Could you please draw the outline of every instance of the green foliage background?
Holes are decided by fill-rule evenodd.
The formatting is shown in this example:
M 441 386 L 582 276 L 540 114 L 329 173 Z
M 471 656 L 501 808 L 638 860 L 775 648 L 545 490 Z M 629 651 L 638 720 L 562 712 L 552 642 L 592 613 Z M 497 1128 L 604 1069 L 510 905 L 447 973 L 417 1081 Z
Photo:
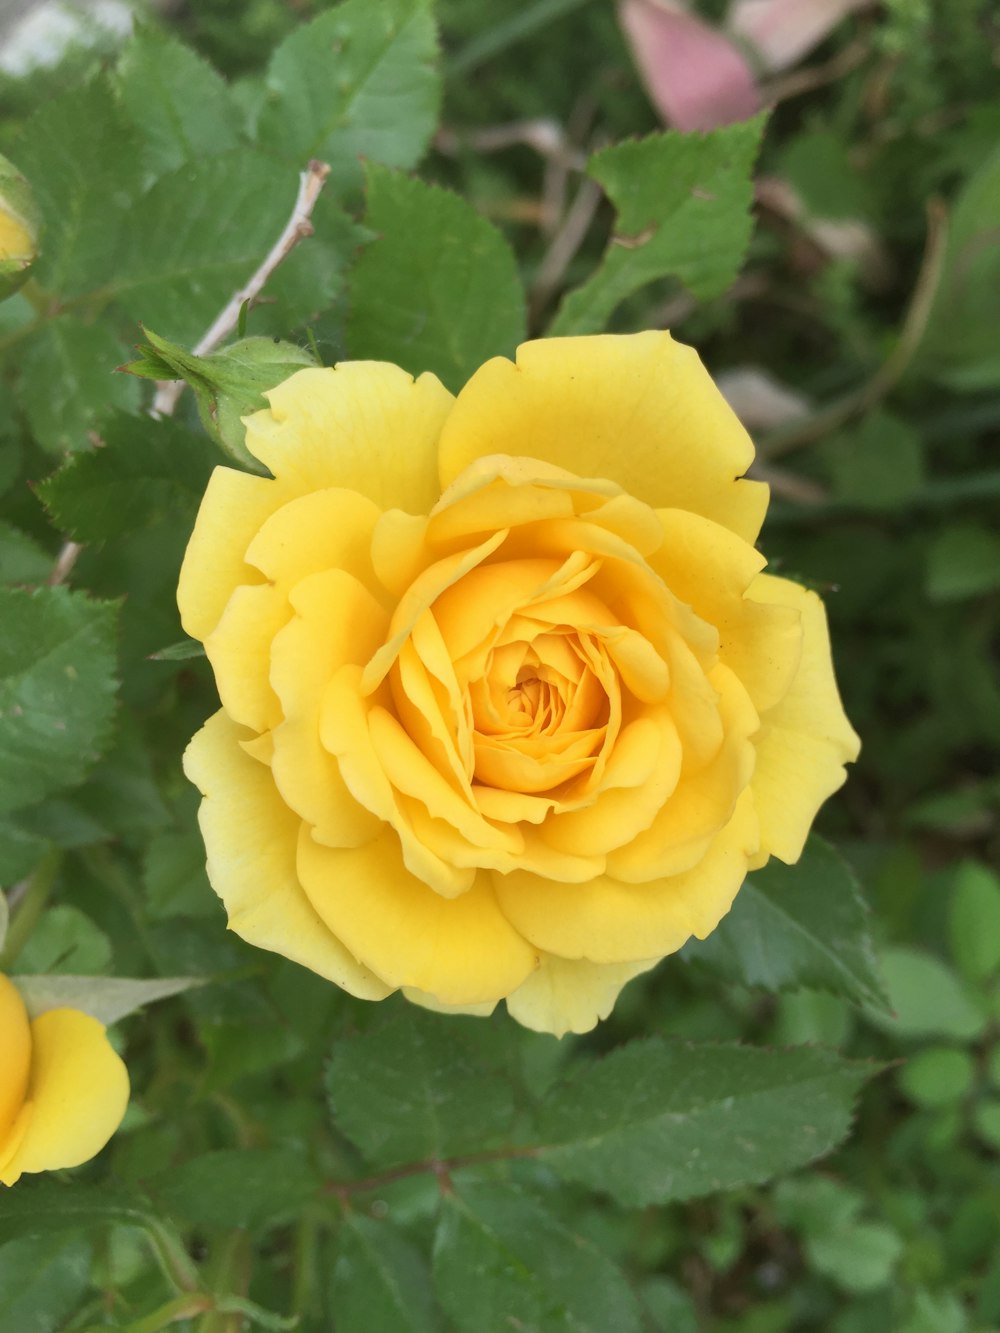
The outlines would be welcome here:
M 26 1179 L 0 1195 L 0 1331 L 333 1329 L 338 1333 L 491 1333 L 505 1329 L 741 1333 L 983 1333 L 1000 1327 L 1000 884 L 997 880 L 1000 694 L 988 652 L 998 630 L 1000 175 L 996 16 L 976 0 L 892 0 L 835 31 L 813 63 L 838 71 L 782 98 L 771 117 L 698 137 L 660 134 L 609 7 L 591 0 L 357 0 L 190 1 L 170 21 L 150 19 L 122 49 L 72 49 L 58 66 L 0 82 L 0 147 L 30 179 L 45 221 L 41 254 L 25 287 L 0 305 L 0 801 L 1 965 L 33 996 L 82 994 L 110 1020 L 158 999 L 112 1029 L 128 1060 L 134 1095 L 124 1127 L 97 1161 L 63 1178 Z M 224 932 L 178 757 L 215 697 L 207 665 L 183 646 L 172 594 L 187 534 L 217 452 L 186 393 L 173 419 L 150 419 L 151 385 L 122 372 L 143 329 L 190 349 L 278 237 L 311 156 L 332 166 L 307 239 L 282 264 L 247 317 L 247 333 L 287 339 L 324 360 L 381 356 L 458 386 L 481 361 L 531 334 L 671 325 L 717 372 L 755 365 L 805 397 L 804 416 L 756 435 L 775 497 L 762 542 L 774 566 L 825 591 L 846 707 L 866 746 L 846 789 L 825 811 L 802 865 L 755 874 L 721 928 L 627 988 L 612 1018 L 590 1037 L 559 1042 L 495 1020 L 443 1019 L 392 1001 L 369 1007 Z M 816 221 L 861 224 L 863 250 L 831 254 Z M 793 217 L 777 201 L 751 179 L 784 178 L 801 200 Z

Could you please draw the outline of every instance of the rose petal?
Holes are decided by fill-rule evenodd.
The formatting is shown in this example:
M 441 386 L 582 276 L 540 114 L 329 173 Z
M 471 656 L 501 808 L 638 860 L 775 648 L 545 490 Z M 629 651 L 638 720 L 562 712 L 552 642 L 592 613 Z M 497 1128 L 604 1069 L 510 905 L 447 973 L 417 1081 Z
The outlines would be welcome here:
M 441 428 L 454 399 L 433 374 L 425 373 L 416 380 L 398 367 L 384 362 L 347 362 L 333 368 L 303 368 L 266 394 L 270 407 L 246 419 L 246 447 L 280 479 L 293 483 L 300 493 L 336 486 L 360 492 L 383 509 L 398 507 L 414 512 L 428 512 L 438 496 L 435 474 L 436 447 Z
M 411 874 L 443 896 L 456 897 L 468 891 L 475 878 L 474 871 L 448 864 L 416 836 L 378 757 L 369 726 L 369 711 L 379 703 L 361 690 L 362 673 L 359 667 L 345 666 L 334 672 L 325 692 L 321 710 L 320 735 L 323 746 L 338 759 L 341 774 L 348 789 L 359 803 L 385 823 L 391 824 L 399 838 L 403 862 Z
M 752 583 L 747 596 L 764 604 L 795 607 L 802 617 L 803 647 L 798 671 L 784 699 L 762 716 L 762 731 L 756 742 L 757 760 L 752 786 L 760 821 L 762 849 L 789 863 L 798 860 L 810 827 L 821 804 L 845 782 L 844 764 L 857 758 L 861 745 L 843 710 L 833 672 L 825 610 L 818 595 L 790 581 L 762 574 Z
M 619 6 L 619 18 L 644 85 L 653 103 L 666 123 L 684 131 L 707 130 L 749 118 L 761 108 L 761 98 L 752 72 L 741 52 L 720 32 L 671 0 L 624 0 Z
M 848 14 L 871 5 L 874 0 L 734 0 L 727 19 L 728 28 L 755 48 L 769 71 L 777 71 L 792 65 L 822 41 Z
M 483 850 L 520 851 L 522 838 L 487 822 L 475 806 L 471 804 L 449 784 L 427 759 L 394 717 L 385 708 L 371 708 L 368 719 L 370 736 L 376 758 L 387 778 L 396 789 L 424 805 L 432 818 L 447 823 L 469 844 Z
M 268 479 L 218 466 L 211 475 L 181 567 L 177 596 L 183 629 L 194 638 L 204 641 L 216 626 L 235 588 L 242 584 L 257 584 L 263 581 L 259 572 L 246 563 L 245 556 L 248 547 L 265 520 L 295 494 L 292 488 Z
M 754 457 L 752 443 L 691 348 L 674 342 L 666 332 L 653 331 L 635 335 L 545 339 L 519 347 L 516 364 L 497 357 L 480 368 L 461 392 L 440 436 L 441 483 L 448 486 L 474 459 L 514 451 L 590 477 L 608 478 L 651 507 L 685 507 L 721 523 L 751 542 L 757 537 L 767 502 L 767 487 L 740 479 Z
M 719 658 L 739 678 L 759 712 L 773 706 L 787 691 L 798 668 L 802 641 L 801 617 L 792 606 L 767 606 L 744 595 L 765 562 L 755 549 L 726 530 L 697 515 L 674 509 L 658 511 L 664 530 L 664 543 L 650 560 L 675 595 L 691 605 L 698 615 L 715 626 L 720 633 Z
M 627 963 L 653 955 L 662 957 L 679 949 L 691 934 L 708 934 L 728 908 L 745 876 L 750 855 L 757 850 L 759 839 L 752 798 L 738 804 L 732 820 L 713 840 L 702 861 L 685 873 L 631 886 L 604 874 L 584 884 L 562 885 L 519 871 L 493 878 L 501 909 L 519 932 L 540 949 L 568 959 L 585 958 L 597 963 Z
M 467 576 L 469 572 L 486 559 L 503 543 L 505 531 L 492 535 L 475 547 L 449 556 L 422 570 L 400 599 L 392 618 L 390 629 L 391 637 L 372 657 L 364 671 L 363 688 L 366 693 L 371 693 L 379 687 L 392 667 L 403 643 L 409 638 L 416 623 L 435 603 L 450 586 Z
M 410 640 L 403 644 L 390 678 L 392 694 L 400 720 L 421 751 L 446 779 L 450 781 L 472 801 L 471 777 L 474 767 L 472 731 L 463 696 L 454 677 L 454 669 L 440 640 L 440 632 L 433 617 L 429 615 L 417 622 Z M 423 653 L 414 646 L 418 639 Z
M 246 559 L 276 584 L 288 588 L 311 574 L 334 568 L 346 571 L 377 596 L 381 591 L 373 571 L 370 552 L 373 533 L 380 516 L 379 508 L 364 496 L 353 491 L 333 487 L 311 492 L 292 500 L 266 519 L 247 548 Z
M 541 829 L 539 836 L 552 847 L 585 855 L 604 855 L 630 842 L 651 823 L 675 789 L 681 768 L 681 745 L 668 709 L 660 708 L 626 725 L 608 762 L 601 791 L 592 804 L 581 810 L 554 814 Z
M 124 1064 L 108 1041 L 104 1026 L 89 1015 L 66 1008 L 47 1011 L 31 1022 L 31 1067 L 25 1105 L 31 1108 L 18 1147 L 0 1171 L 3 1184 L 14 1184 L 22 1173 L 72 1167 L 89 1160 L 101 1150 L 122 1121 L 129 1097 L 129 1078 Z
M 608 855 L 608 872 L 628 883 L 640 883 L 687 871 L 702 858 L 712 837 L 730 821 L 739 795 L 745 789 L 754 770 L 755 752 L 751 739 L 758 730 L 759 718 L 742 686 L 728 669 L 719 666 L 712 674 L 712 682 L 719 691 L 719 719 L 722 735 L 720 747 L 711 761 L 694 773 L 683 773 L 675 789 L 645 830 L 638 831 L 631 841 Z
M 274 750 L 271 765 L 276 785 L 290 808 L 313 827 L 316 839 L 334 846 L 357 845 L 373 838 L 381 827 L 378 818 L 358 803 L 347 789 L 336 760 L 320 743 L 321 707 L 331 672 L 344 664 L 366 660 L 383 637 L 389 617 L 360 582 L 343 570 L 333 569 L 304 578 L 291 590 L 292 619 L 275 637 L 270 649 L 270 681 L 281 704 L 283 719 L 273 732 Z
M 314 843 L 304 829 L 299 845 L 298 870 L 309 898 L 330 929 L 392 985 L 415 987 L 450 1005 L 476 1004 L 501 998 L 521 984 L 537 964 L 537 953 L 515 930 L 500 911 L 487 873 L 478 876 L 469 891 L 455 898 L 445 898 L 406 871 L 397 839 L 392 830 L 362 848 L 333 850 Z
M 279 723 L 282 715 L 279 701 L 272 688 L 269 677 L 270 644 L 293 615 L 286 590 L 266 582 L 260 585 L 237 587 L 230 598 L 214 630 L 205 640 L 205 652 L 212 666 L 221 703 L 233 720 L 258 732 L 267 731 Z
M 194 737 L 184 755 L 185 773 L 204 795 L 199 818 L 208 856 L 208 877 L 227 910 L 230 928 L 249 943 L 272 950 L 321 974 L 360 998 L 381 999 L 392 989 L 354 958 L 317 915 L 299 884 L 295 863 L 300 820 L 281 799 L 269 770 L 243 752 L 238 742 L 247 734 L 220 710 Z
M 512 1017 L 528 1028 L 560 1037 L 569 1032 L 580 1034 L 591 1031 L 598 1022 L 610 1014 L 621 991 L 628 982 L 656 965 L 659 959 L 628 963 L 598 964 L 583 960 L 570 960 L 547 954 L 542 957 L 541 966 L 520 987 L 507 997 L 507 1008 Z
M 28 1017 L 19 991 L 7 977 L 0 973 L 0 1049 L 3 1053 L 3 1073 L 0 1079 L 0 1163 L 4 1157 L 5 1143 L 22 1108 L 28 1084 L 31 1055 L 31 1043 Z

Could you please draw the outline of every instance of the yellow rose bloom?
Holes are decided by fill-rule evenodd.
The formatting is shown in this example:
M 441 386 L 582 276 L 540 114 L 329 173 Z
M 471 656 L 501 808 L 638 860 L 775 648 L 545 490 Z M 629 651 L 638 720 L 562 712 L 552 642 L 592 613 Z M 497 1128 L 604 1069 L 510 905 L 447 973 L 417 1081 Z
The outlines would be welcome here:
M 795 861 L 820 803 L 840 785 L 860 746 L 838 699 L 821 599 L 793 582 L 760 573 L 765 562 L 754 547 L 767 504 L 767 487 L 742 478 L 754 455 L 750 440 L 691 349 L 655 333 L 535 341 L 482 367 L 455 399 L 431 373 L 415 379 L 391 364 L 360 362 L 300 371 L 268 393 L 269 408 L 247 419 L 247 447 L 273 478 L 215 469 L 182 568 L 178 599 L 186 632 L 205 643 L 223 706 L 189 744 L 184 766 L 204 796 L 200 817 L 211 880 L 238 935 L 316 970 L 359 997 L 378 1000 L 398 988 L 421 1005 L 486 1014 L 502 998 L 520 1023 L 547 1032 L 585 1031 L 609 1013 L 622 986 L 693 936 L 705 938 L 729 909 L 747 872 L 774 856 Z
M 75 1166 L 87 1161 L 101 1151 L 121 1122 L 128 1102 L 129 1084 L 126 1068 L 108 1041 L 103 1025 L 92 1017 L 72 1008 L 53 1009 L 30 1021 L 20 995 L 13 983 L 0 973 L 0 1183 L 12 1186 L 22 1174 Z

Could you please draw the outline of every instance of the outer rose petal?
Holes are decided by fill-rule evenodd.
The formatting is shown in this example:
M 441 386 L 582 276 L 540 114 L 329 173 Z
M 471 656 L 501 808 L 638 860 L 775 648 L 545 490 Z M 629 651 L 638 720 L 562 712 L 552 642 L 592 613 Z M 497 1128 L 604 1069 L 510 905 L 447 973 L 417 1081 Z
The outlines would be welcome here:
M 393 985 L 418 988 L 445 1004 L 466 1006 L 504 997 L 521 984 L 537 965 L 537 953 L 502 916 L 487 874 L 481 874 L 467 892 L 448 900 L 405 870 L 396 835 L 389 829 L 381 838 L 357 849 L 332 849 L 319 846 L 306 834 L 300 838 L 298 869 L 307 894 L 330 928 Z
M 3 1055 L 0 1070 L 0 1166 L 3 1161 L 6 1143 L 23 1105 L 28 1084 L 31 1055 L 31 1043 L 29 1021 L 20 993 L 7 977 L 0 975 L 0 1051 Z
M 592 1030 L 598 1022 L 609 1015 L 624 985 L 635 977 L 649 970 L 659 962 L 659 958 L 632 963 L 598 964 L 582 960 L 572 960 L 546 955 L 537 971 L 506 999 L 508 1011 L 521 1024 L 536 1031 L 547 1032 L 560 1038 L 568 1032 L 583 1033 Z
M 540 949 L 570 959 L 584 958 L 599 963 L 631 963 L 639 956 L 665 956 L 679 949 L 692 934 L 704 939 L 727 912 L 747 872 L 749 859 L 758 849 L 759 837 L 752 802 L 744 793 L 728 825 L 716 835 L 702 861 L 687 872 L 640 884 L 625 884 L 602 875 L 584 884 L 562 884 L 517 871 L 493 878 L 501 908 L 518 930 Z
M 250 543 L 264 522 L 294 494 L 289 487 L 265 478 L 217 466 L 210 478 L 184 558 L 179 577 L 177 600 L 183 627 L 193 638 L 203 641 L 215 628 L 230 597 L 237 585 L 263 583 L 261 574 L 246 563 L 244 557 Z
M 95 1019 L 74 1009 L 56 1009 L 43 1014 L 31 1023 L 32 1059 L 27 1101 L 30 1112 L 22 1138 L 11 1159 L 0 1168 L 0 1180 L 11 1186 L 23 1172 L 35 1172 L 79 1165 L 99 1153 L 121 1122 L 128 1102 L 129 1084 L 127 1069 L 108 1041 L 104 1027 Z
M 691 348 L 675 342 L 667 332 L 650 331 L 636 335 L 546 339 L 521 345 L 516 364 L 498 357 L 481 367 L 462 390 L 442 430 L 439 455 L 441 484 L 448 485 L 475 459 L 493 454 L 516 454 L 544 460 L 586 478 L 609 478 L 653 507 L 679 506 L 717 521 L 751 542 L 756 540 L 767 504 L 767 486 L 740 479 L 754 457 L 752 442 Z
M 190 742 L 184 757 L 185 773 L 205 796 L 198 816 L 208 855 L 208 873 L 213 886 L 227 910 L 230 928 L 247 941 L 309 967 L 360 998 L 382 999 L 393 990 L 356 960 L 318 917 L 298 882 L 295 863 L 300 821 L 281 799 L 268 768 L 246 754 L 239 743 L 248 734 L 221 711 L 215 714 Z
M 771 853 L 788 863 L 798 860 L 813 820 L 821 804 L 845 782 L 844 764 L 857 758 L 861 743 L 844 713 L 834 677 L 825 610 L 817 594 L 789 580 L 761 574 L 751 585 L 746 596 L 762 603 L 792 606 L 801 612 L 803 632 L 802 654 L 799 669 L 785 698 L 761 716 L 762 730 L 756 741 L 757 765 L 751 785 L 760 822 L 762 853 Z
M 441 383 L 429 372 L 415 379 L 400 368 L 384 362 L 346 362 L 334 368 L 302 369 L 266 394 L 271 407 L 246 419 L 248 449 L 282 481 L 291 483 L 302 493 L 335 486 L 358 491 L 384 509 L 399 507 L 413 513 L 427 513 L 438 498 L 435 461 L 438 436 L 454 400 Z

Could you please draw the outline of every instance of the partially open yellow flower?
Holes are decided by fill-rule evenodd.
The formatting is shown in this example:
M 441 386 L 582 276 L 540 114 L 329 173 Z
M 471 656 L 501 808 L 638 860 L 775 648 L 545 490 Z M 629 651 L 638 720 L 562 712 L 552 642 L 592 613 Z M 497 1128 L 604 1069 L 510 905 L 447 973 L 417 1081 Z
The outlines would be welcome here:
M 585 1031 L 607 1014 L 625 982 L 720 922 L 748 871 L 773 855 L 795 861 L 820 803 L 839 786 L 859 747 L 836 693 L 822 603 L 812 591 L 760 572 L 765 562 L 753 547 L 767 503 L 767 487 L 742 478 L 753 446 L 691 349 L 653 333 L 532 342 L 481 367 L 455 400 L 429 373 L 416 380 L 387 363 L 355 363 L 298 372 L 268 394 L 270 409 L 247 419 L 247 445 L 274 479 L 217 468 L 205 496 L 180 577 L 179 602 L 186 631 L 205 642 L 224 705 L 189 745 L 185 769 L 205 796 L 200 813 L 211 880 L 240 936 L 309 966 L 356 995 L 376 1000 L 396 989 L 432 1008 L 488 1013 L 502 997 L 520 1022 L 546 1032 Z
M 87 1014 L 68 1008 L 50 1010 L 29 1021 L 20 993 L 8 978 L 0 973 L 0 1182 L 12 1186 L 22 1174 L 75 1166 L 89 1160 L 101 1150 L 122 1121 L 128 1101 L 129 1083 L 125 1066 L 108 1041 L 103 1025 Z

